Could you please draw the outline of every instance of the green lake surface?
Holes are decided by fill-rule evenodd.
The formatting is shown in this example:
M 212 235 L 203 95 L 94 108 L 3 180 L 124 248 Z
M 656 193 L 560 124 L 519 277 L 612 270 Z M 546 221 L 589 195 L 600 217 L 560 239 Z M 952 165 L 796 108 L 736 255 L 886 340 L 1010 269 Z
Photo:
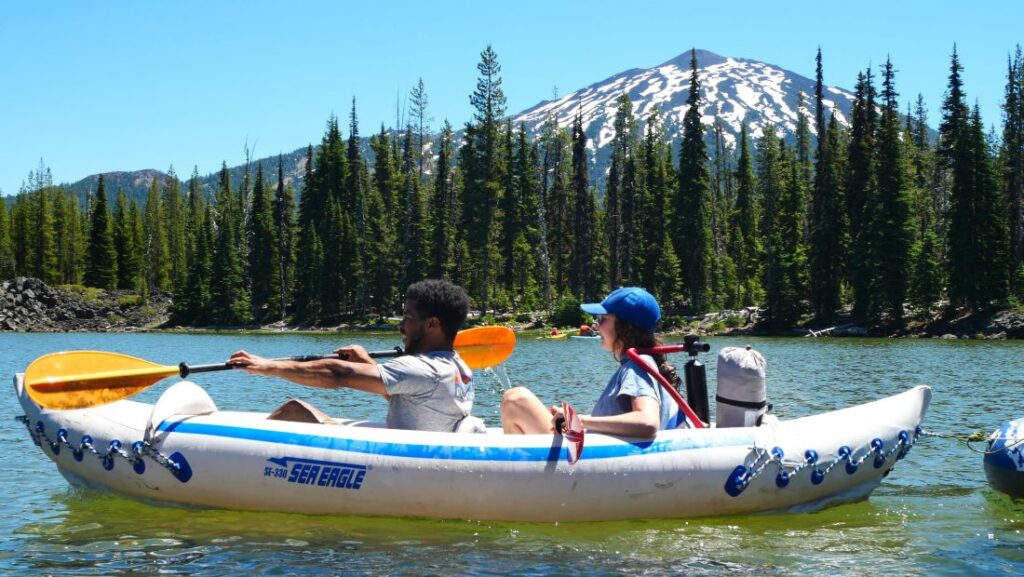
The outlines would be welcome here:
M 595 523 L 540 524 L 275 514 L 155 506 L 70 487 L 15 417 L 23 413 L 11 388 L 0 405 L 6 420 L 0 431 L 0 491 L 4 495 L 0 529 L 0 575 L 552 575 L 680 574 L 705 575 L 1024 575 L 1024 506 L 987 487 L 982 465 L 983 444 L 924 436 L 867 500 L 814 513 Z M 923 429 L 939 433 L 990 432 L 1003 422 L 1024 416 L 1024 342 L 799 338 L 710 338 L 712 352 L 703 356 L 713 394 L 715 356 L 722 347 L 750 343 L 768 358 L 768 395 L 779 418 L 793 418 L 858 404 L 926 383 L 935 389 Z M 0 334 L 0 372 L 10 379 L 39 355 L 62 350 L 87 349 L 123 352 L 161 364 L 220 362 L 240 348 L 268 356 L 324 353 L 354 341 L 374 351 L 400 344 L 397 334 L 248 335 L 124 334 Z M 523 336 L 506 367 L 512 385 L 528 385 L 547 403 L 566 400 L 587 413 L 617 364 L 595 341 L 546 341 Z M 222 409 L 268 412 L 289 397 L 304 397 L 332 416 L 382 420 L 386 409 L 381 398 L 349 390 L 322 391 L 234 371 L 194 376 Z M 499 426 L 498 405 L 503 384 L 493 373 L 477 374 L 475 414 Z M 175 379 L 166 379 L 137 397 L 152 403 Z M 680 369 L 686 357 L 674 357 Z

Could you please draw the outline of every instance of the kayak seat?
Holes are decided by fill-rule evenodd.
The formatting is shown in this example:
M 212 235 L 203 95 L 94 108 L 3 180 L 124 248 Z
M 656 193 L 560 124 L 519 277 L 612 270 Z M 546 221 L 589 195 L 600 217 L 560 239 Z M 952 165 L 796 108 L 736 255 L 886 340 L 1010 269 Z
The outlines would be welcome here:
M 288 400 L 272 412 L 267 418 L 273 420 L 323 424 L 332 422 L 332 419 L 327 415 L 308 402 L 298 399 L 293 398 Z
M 202 387 L 190 381 L 180 381 L 167 389 L 154 404 L 147 423 L 144 439 L 148 441 L 154 441 L 160 424 L 172 417 L 186 417 L 214 414 L 218 410 L 214 402 Z
M 465 417 L 459 422 L 454 431 L 456 433 L 472 433 L 487 434 L 487 429 L 486 424 L 484 420 L 475 416 L 470 415 Z

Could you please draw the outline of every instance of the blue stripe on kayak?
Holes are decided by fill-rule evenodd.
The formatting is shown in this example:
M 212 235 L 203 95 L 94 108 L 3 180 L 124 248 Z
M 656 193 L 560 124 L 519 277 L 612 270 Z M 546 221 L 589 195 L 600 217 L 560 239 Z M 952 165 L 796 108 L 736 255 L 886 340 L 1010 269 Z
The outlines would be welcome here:
M 183 422 L 161 423 L 159 431 L 209 436 L 394 457 L 475 461 L 549 461 L 564 458 L 567 448 L 563 445 L 524 447 L 498 447 L 414 444 L 364 440 L 213 424 Z M 736 434 L 727 436 L 720 434 L 662 440 L 611 445 L 585 446 L 584 458 L 588 460 L 626 457 L 640 455 L 718 447 L 753 446 L 753 436 L 737 428 Z

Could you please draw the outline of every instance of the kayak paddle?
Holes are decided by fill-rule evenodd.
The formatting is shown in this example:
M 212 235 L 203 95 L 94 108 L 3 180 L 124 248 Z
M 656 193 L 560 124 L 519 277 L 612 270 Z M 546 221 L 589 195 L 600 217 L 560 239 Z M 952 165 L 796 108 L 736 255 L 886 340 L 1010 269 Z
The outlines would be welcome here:
M 45 355 L 32 362 L 25 371 L 24 381 L 31 399 L 45 409 L 74 409 L 95 406 L 126 398 L 140 392 L 167 377 L 177 375 L 185 379 L 189 374 L 234 369 L 233 365 L 222 363 L 203 365 L 190 365 L 183 363 L 177 366 L 161 365 L 124 354 L 98 351 L 68 351 Z M 470 329 L 459 332 L 454 342 L 455 349 L 471 369 L 480 369 L 500 364 L 510 356 L 515 346 L 515 334 L 507 327 L 490 326 Z M 404 353 L 399 346 L 392 350 L 371 352 L 370 356 L 374 358 L 399 356 Z M 341 358 L 336 354 L 320 356 L 299 356 L 282 359 L 302 362 L 330 358 Z

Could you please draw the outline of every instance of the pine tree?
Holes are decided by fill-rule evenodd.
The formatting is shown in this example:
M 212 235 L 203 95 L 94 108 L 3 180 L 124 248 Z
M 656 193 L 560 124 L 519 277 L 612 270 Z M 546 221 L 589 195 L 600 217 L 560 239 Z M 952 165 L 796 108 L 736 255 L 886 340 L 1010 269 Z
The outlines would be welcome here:
M 342 213 L 340 202 L 336 199 L 330 199 L 328 210 L 323 223 L 322 249 L 323 257 L 319 275 L 320 314 L 318 319 L 322 324 L 335 325 L 339 323 L 341 316 L 345 313 L 344 306 L 347 284 L 345 264 L 349 256 L 338 248 L 343 244 L 347 226 L 347 216 Z
M 504 295 L 507 306 L 511 306 L 515 297 L 513 290 L 515 275 L 514 267 L 515 263 L 514 252 L 515 244 L 523 229 L 519 181 L 521 176 L 518 170 L 519 166 L 516 162 L 516 147 L 513 143 L 514 132 L 510 118 L 505 120 L 505 128 L 502 132 L 502 153 L 505 169 L 505 180 L 499 202 L 498 230 L 500 251 L 497 258 L 500 262 L 499 271 L 499 285 Z
M 31 259 L 31 253 L 32 243 L 30 237 L 30 218 L 27 194 L 23 191 L 16 195 L 11 211 L 11 225 L 12 258 L 14 266 L 14 275 L 23 275 L 28 274 L 28 264 Z
M 403 261 L 403 269 L 402 285 L 407 286 L 424 277 L 427 266 L 427 255 L 424 206 L 420 191 L 421 187 L 417 172 L 414 147 L 415 143 L 412 128 L 408 127 L 405 133 L 401 171 L 403 176 L 404 189 L 403 196 L 403 211 L 398 229 L 402 231 Z
M 280 270 L 278 266 L 278 241 L 274 233 L 273 209 L 269 200 L 261 162 L 257 164 L 252 197 L 252 205 L 248 225 L 249 258 L 248 265 L 248 277 L 251 283 L 251 294 L 252 316 L 256 322 L 263 322 L 278 315 L 280 310 Z
M 430 160 L 430 154 L 424 154 L 427 139 L 430 133 L 430 123 L 432 119 L 429 115 L 428 110 L 429 99 L 425 89 L 423 79 L 419 78 L 417 85 L 410 92 L 411 117 L 415 127 L 415 137 L 416 147 L 414 156 L 418 166 L 418 178 L 422 182 L 429 166 L 427 164 Z
M 294 293 L 296 258 L 296 222 L 294 194 L 292 187 L 285 182 L 282 156 L 279 153 L 278 164 L 278 183 L 274 195 L 272 216 L 276 234 L 277 250 L 276 275 L 280 279 L 278 300 L 279 308 L 276 312 L 280 321 L 285 321 L 288 307 L 293 303 Z
M 446 120 L 441 131 L 435 175 L 433 181 L 433 189 L 429 209 L 429 221 L 431 228 L 430 257 L 428 273 L 431 278 L 450 279 L 454 262 L 454 245 L 456 224 L 460 219 L 455 192 L 452 163 L 454 154 L 453 141 L 453 132 L 451 124 Z
M 15 276 L 14 257 L 13 245 L 11 237 L 11 216 L 8 211 L 8 206 L 7 202 L 0 202 L 0 279 L 7 279 Z
M 806 103 L 804 93 L 800 91 L 797 98 L 797 110 L 798 120 L 795 135 L 795 147 L 798 175 L 800 179 L 800 189 L 804 191 L 804 196 L 799 200 L 801 207 L 801 236 L 804 243 L 808 243 L 810 226 L 809 205 L 807 198 L 809 191 L 813 190 L 814 182 L 814 169 L 811 156 L 811 138 L 809 122 L 806 112 Z
M 735 224 L 736 238 L 734 256 L 737 268 L 737 281 L 739 285 L 739 305 L 744 306 L 752 306 L 761 302 L 765 295 L 761 283 L 763 246 L 759 228 L 760 215 L 758 209 L 757 196 L 758 184 L 755 176 L 746 123 L 741 126 L 739 158 L 736 177 L 737 189 L 735 208 Z
M 389 313 L 397 306 L 398 290 L 399 257 L 396 226 L 398 213 L 394 196 L 395 167 L 392 160 L 390 139 L 383 125 L 379 134 L 371 138 L 371 145 L 374 155 L 374 169 L 372 185 L 369 190 L 367 201 L 368 229 L 367 235 L 368 257 L 366 264 L 366 273 L 369 279 L 368 291 L 370 308 L 382 315 Z
M 349 127 L 350 131 L 346 149 L 347 178 L 346 186 L 352 209 L 348 211 L 351 215 L 352 229 L 347 240 L 348 246 L 354 252 L 350 256 L 346 271 L 355 282 L 350 283 L 350 289 L 354 294 L 355 312 L 360 315 L 365 314 L 367 306 L 367 288 L 366 273 L 367 248 L 365 240 L 367 227 L 367 200 L 368 178 L 366 164 L 362 157 L 355 100 L 353 96 Z
M 948 249 L 949 299 L 952 306 L 963 305 L 970 311 L 984 311 L 1007 296 L 1006 238 L 1001 199 L 979 113 L 976 109 L 958 135 L 951 168 L 952 176 Z
M 167 241 L 169 277 L 169 285 L 176 293 L 184 287 L 187 269 L 186 252 L 186 234 L 187 210 L 184 197 L 181 189 L 181 182 L 176 175 L 173 165 L 168 170 L 168 176 L 161 200 L 164 225 L 164 236 Z
M 771 243 L 772 249 L 768 254 L 766 266 L 766 299 L 768 324 L 776 326 L 789 326 L 798 321 L 804 309 L 803 303 L 806 292 L 805 251 L 801 236 L 803 190 L 805 183 L 799 166 L 800 161 L 795 150 L 785 150 L 784 145 L 781 141 L 775 174 L 779 177 L 776 183 L 778 194 L 772 211 L 765 210 L 765 218 L 772 224 L 764 228 L 772 235 Z
M 55 283 L 58 279 L 56 248 L 54 234 L 54 208 L 51 199 L 52 184 L 46 183 L 32 192 L 34 213 L 33 226 L 35 247 L 32 275 L 48 283 Z
M 462 163 L 464 174 L 464 206 L 474 208 L 464 213 L 468 244 L 471 252 L 470 268 L 473 276 L 469 291 L 482 311 L 487 311 L 490 306 L 495 274 L 496 234 L 496 213 L 505 178 L 501 158 L 499 131 L 499 123 L 505 112 L 506 98 L 501 88 L 500 67 L 495 51 L 489 44 L 481 54 L 481 60 L 477 67 L 480 74 L 475 91 L 469 98 L 475 110 L 473 129 L 466 132 L 466 152 L 463 156 L 470 162 Z
M 808 253 L 809 259 L 810 298 L 814 315 L 818 321 L 826 324 L 834 322 L 840 303 L 847 222 L 846 203 L 844 193 L 844 152 L 841 148 L 840 129 L 836 116 L 832 114 L 819 142 L 811 207 L 810 229 Z
M 644 203 L 642 213 L 644 217 L 640 223 L 643 260 L 638 262 L 639 274 L 639 284 L 648 288 L 664 306 L 677 300 L 680 275 L 680 266 L 671 237 L 666 229 L 664 218 L 669 213 L 674 184 L 670 147 L 665 144 L 663 128 L 656 108 L 648 119 L 643 145 L 642 162 L 642 196 Z
M 159 181 L 155 178 L 150 186 L 145 208 L 144 217 L 145 245 L 143 245 L 144 255 L 144 261 L 148 272 L 147 285 L 150 289 L 161 290 L 168 289 L 171 269 L 167 240 L 165 234 L 165 225 L 161 201 L 162 194 Z
M 725 123 L 717 115 L 712 128 L 712 135 L 714 146 L 714 156 L 711 162 L 709 212 L 710 239 L 712 250 L 710 254 L 709 271 L 709 306 L 732 308 L 739 306 L 739 293 L 737 283 L 737 269 L 730 250 L 730 243 L 734 236 L 732 230 L 732 222 L 729 216 L 733 206 L 734 171 L 732 164 L 733 149 L 727 144 Z
M 621 286 L 624 271 L 628 267 L 626 263 L 629 253 L 622 251 L 626 233 L 626 227 L 623 214 L 623 189 L 628 185 L 625 179 L 626 163 L 632 152 L 633 128 L 634 123 L 631 100 L 627 94 L 622 94 L 616 101 L 617 108 L 613 126 L 615 134 L 611 143 L 611 159 L 605 194 L 606 237 L 609 248 L 609 286 L 614 287 Z
M 137 285 L 137 280 L 140 262 L 140 253 L 138 248 L 135 244 L 134 226 L 127 196 L 120 188 L 117 195 L 113 217 L 113 242 L 117 257 L 117 289 L 133 290 Z
M 571 253 L 573 235 L 572 222 L 573 208 L 570 195 L 570 138 L 567 132 L 559 127 L 553 118 L 548 118 L 544 125 L 540 141 L 543 150 L 542 157 L 541 201 L 544 208 L 544 221 L 542 263 L 542 270 L 547 271 L 549 278 L 545 283 L 545 301 L 550 311 L 554 297 L 564 295 L 568 287 L 569 261 Z
M 84 279 L 85 285 L 101 288 L 114 289 L 117 281 L 116 260 L 117 256 L 114 249 L 110 218 L 107 206 L 103 174 L 98 179 L 96 194 L 90 221 L 90 237 L 86 273 Z
M 80 256 L 79 247 L 81 239 L 80 228 L 81 223 L 77 198 L 63 187 L 54 190 L 55 194 L 53 201 L 54 233 L 54 242 L 56 262 L 56 282 L 64 284 L 78 284 L 80 271 L 79 264 Z
M 679 187 L 673 204 L 674 230 L 674 239 L 677 255 L 681 258 L 683 270 L 683 291 L 689 300 L 691 309 L 696 313 L 703 312 L 708 301 L 708 259 L 711 251 L 707 204 L 709 193 L 708 157 L 703 135 L 703 127 L 701 123 L 701 101 L 695 49 L 691 53 L 691 75 L 687 109 L 684 118 L 683 136 L 679 162 Z
M 188 184 L 187 213 L 188 213 L 185 229 L 186 271 L 182 290 L 175 290 L 175 297 L 171 309 L 171 322 L 181 325 L 193 324 L 200 319 L 205 320 L 208 314 L 210 298 L 209 286 L 212 266 L 211 250 L 212 244 L 211 217 L 209 211 L 209 205 L 201 190 L 197 168 L 195 166 Z
M 846 193 L 850 240 L 850 250 L 847 259 L 850 282 L 853 293 L 853 317 L 860 321 L 867 321 L 873 306 L 871 288 L 873 269 L 871 260 L 877 202 L 877 111 L 875 101 L 875 91 L 870 68 L 864 73 L 859 73 L 855 93 L 855 101 L 852 116 L 851 138 L 848 153 L 849 160 Z
M 1001 156 L 1002 178 L 1002 185 L 1007 204 L 1007 214 L 1009 238 L 1009 273 L 1010 292 L 1019 299 L 1024 297 L 1024 289 L 1019 278 L 1024 262 L 1024 61 L 1020 45 L 1017 45 L 1015 54 L 1012 60 L 1008 60 L 1008 70 L 1003 107 L 1004 115 Z
M 959 60 L 955 43 L 951 57 L 950 73 L 947 90 L 945 94 L 942 106 L 942 117 L 939 128 L 938 147 L 939 158 L 943 166 L 948 168 L 952 166 L 959 138 L 968 125 L 970 113 L 966 103 L 966 96 L 963 90 L 963 83 L 960 76 L 963 70 Z
M 571 295 L 582 301 L 593 299 L 597 296 L 587 292 L 589 277 L 593 270 L 594 244 L 594 227 L 596 226 L 594 204 L 589 184 L 589 165 L 586 147 L 587 139 L 582 123 L 582 112 L 579 111 L 574 121 L 572 136 L 572 181 L 573 201 L 575 208 L 572 224 L 573 239 L 569 277 L 569 290 Z
M 132 238 L 132 242 L 135 247 L 139 247 L 138 266 L 138 273 L 135 278 L 136 283 L 131 289 L 136 291 L 144 303 L 148 301 L 149 291 L 149 283 L 148 285 L 150 263 L 145 260 L 145 253 L 144 248 L 147 241 L 147 234 L 145 230 L 144 214 L 141 214 L 136 202 L 133 198 L 130 203 L 128 220 Z
M 887 316 L 895 325 L 903 325 L 903 304 L 906 299 L 912 234 L 910 219 L 911 189 L 910 169 L 903 142 L 894 78 L 894 69 L 888 58 L 883 69 L 883 105 L 878 136 L 878 155 L 877 172 L 878 194 L 878 210 L 875 216 L 875 237 L 872 241 L 872 262 L 875 273 L 873 280 L 873 292 L 876 296 L 875 314 Z
M 236 230 L 241 224 L 237 209 L 237 196 L 231 188 L 229 171 L 223 162 L 218 185 L 214 221 L 215 235 L 212 260 L 212 271 L 210 285 L 210 321 L 222 325 L 239 325 L 248 321 L 250 314 L 249 296 L 243 272 L 244 263 L 237 242 L 238 237 Z
M 939 260 L 935 257 L 938 238 L 934 231 L 926 228 L 921 234 L 921 239 L 915 242 L 911 251 L 910 262 L 909 299 L 912 306 L 919 312 L 921 316 L 927 318 L 931 306 L 940 298 L 941 290 L 941 281 L 939 275 Z
M 818 139 L 818 154 L 819 160 L 822 150 L 822 141 L 825 137 L 825 132 L 826 128 L 825 121 L 824 98 L 824 92 L 825 86 L 823 80 L 822 52 L 819 45 L 816 56 L 815 95 L 815 129 Z
M 323 215 L 326 208 L 315 185 L 313 146 L 309 145 L 307 149 L 302 192 L 299 203 L 297 253 L 302 256 L 296 268 L 296 316 L 298 320 L 311 324 L 315 322 L 319 314 L 319 262 L 314 265 L 312 251 L 319 242 L 317 230 L 319 215 Z
M 780 299 L 778 288 L 783 281 L 780 277 L 781 272 L 778 265 L 781 259 L 778 244 L 778 236 L 775 229 L 778 223 L 778 213 L 780 209 L 785 176 L 784 158 L 779 148 L 780 140 L 777 136 L 774 127 L 770 126 L 765 128 L 757 146 L 758 166 L 757 180 L 760 187 L 759 195 L 761 203 L 757 228 L 761 236 L 764 255 L 764 267 L 762 285 L 765 289 L 766 304 L 770 308 L 772 303 Z M 770 315 L 769 320 L 775 321 Z
M 543 211 L 540 200 L 541 176 L 539 149 L 536 143 L 530 143 L 525 126 L 520 124 L 515 159 L 520 216 L 520 231 L 513 251 L 514 291 L 519 309 L 536 310 L 542 303 L 540 289 L 545 277 L 539 269 L 541 236 L 539 219 Z

